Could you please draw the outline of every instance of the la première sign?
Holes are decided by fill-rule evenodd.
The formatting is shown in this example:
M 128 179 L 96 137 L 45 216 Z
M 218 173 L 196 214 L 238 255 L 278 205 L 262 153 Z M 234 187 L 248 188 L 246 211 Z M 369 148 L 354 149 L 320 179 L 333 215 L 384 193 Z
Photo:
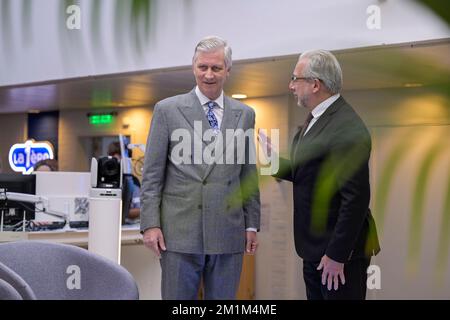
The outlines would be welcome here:
M 38 162 L 42 160 L 49 159 L 53 159 L 54 155 L 53 150 L 53 146 L 48 142 L 36 142 L 33 140 L 29 140 L 24 143 L 15 144 L 11 148 L 9 152 L 9 162 L 12 169 L 17 172 L 21 172 L 24 174 L 29 174 L 33 171 L 34 165 Z

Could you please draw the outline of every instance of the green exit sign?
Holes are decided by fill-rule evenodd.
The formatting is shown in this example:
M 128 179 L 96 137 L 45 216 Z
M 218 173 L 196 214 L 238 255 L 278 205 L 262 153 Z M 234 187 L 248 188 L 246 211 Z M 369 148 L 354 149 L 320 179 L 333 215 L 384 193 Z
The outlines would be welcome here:
M 114 114 L 113 113 L 110 113 L 106 114 L 88 114 L 88 116 L 90 124 L 95 125 L 111 124 L 112 123 L 114 118 Z

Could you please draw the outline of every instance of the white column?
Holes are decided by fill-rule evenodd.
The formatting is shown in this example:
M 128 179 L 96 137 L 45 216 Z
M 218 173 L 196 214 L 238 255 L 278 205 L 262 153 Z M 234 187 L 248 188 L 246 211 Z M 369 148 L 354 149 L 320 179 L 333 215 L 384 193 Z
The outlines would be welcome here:
M 89 225 L 88 246 L 88 250 L 103 256 L 119 264 L 120 264 L 121 251 L 121 232 L 122 210 L 121 189 L 91 189 L 91 195 L 89 205 Z M 114 195 L 107 195 L 106 191 L 112 192 Z

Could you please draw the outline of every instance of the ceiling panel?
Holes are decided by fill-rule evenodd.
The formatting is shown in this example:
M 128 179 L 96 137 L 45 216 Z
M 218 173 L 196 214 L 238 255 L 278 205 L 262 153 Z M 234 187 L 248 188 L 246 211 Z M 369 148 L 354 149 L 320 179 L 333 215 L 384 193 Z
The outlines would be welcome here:
M 188 91 L 194 87 L 195 82 L 190 65 L 178 68 L 82 78 L 57 81 L 52 83 L 25 85 L 17 87 L 0 87 L 0 113 L 23 112 L 33 109 L 44 111 L 52 110 L 87 109 L 139 106 L 151 106 L 161 99 Z M 438 41 L 346 50 L 335 52 L 343 70 L 345 90 L 364 90 L 402 87 L 409 83 L 427 85 L 448 84 L 450 71 L 450 38 Z M 245 93 L 250 98 L 288 94 L 288 82 L 299 55 L 234 62 L 230 77 L 224 89 L 228 94 L 237 93 Z

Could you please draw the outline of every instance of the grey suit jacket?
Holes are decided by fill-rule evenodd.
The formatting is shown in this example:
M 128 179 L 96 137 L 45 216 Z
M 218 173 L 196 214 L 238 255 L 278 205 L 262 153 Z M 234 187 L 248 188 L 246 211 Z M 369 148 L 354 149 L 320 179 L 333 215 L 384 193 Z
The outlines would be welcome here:
M 259 229 L 260 219 L 260 203 L 256 165 L 249 163 L 248 159 L 242 164 L 235 163 L 231 164 L 224 163 L 194 164 L 195 151 L 194 146 L 199 147 L 202 153 L 209 143 L 194 139 L 201 139 L 204 131 L 211 128 L 194 89 L 189 93 L 168 98 L 157 103 L 155 107 L 146 147 L 141 194 L 141 231 L 154 227 L 160 227 L 164 235 L 166 246 L 169 251 L 200 254 L 219 254 L 243 252 L 245 248 L 245 228 L 252 227 Z M 224 139 L 226 129 L 254 129 L 255 115 L 253 109 L 237 101 L 224 96 L 224 111 L 221 128 Z M 175 147 L 179 154 L 178 138 L 173 142 L 171 136 L 177 128 L 189 132 L 191 149 L 183 151 L 184 159 L 192 159 L 191 163 L 177 163 L 171 155 Z M 247 156 L 254 151 L 254 141 L 253 136 L 245 142 L 245 152 Z M 226 146 L 235 148 L 236 142 L 229 145 L 224 141 L 222 152 Z M 201 123 L 202 131 L 198 128 Z M 193 126 L 196 120 L 197 126 Z

